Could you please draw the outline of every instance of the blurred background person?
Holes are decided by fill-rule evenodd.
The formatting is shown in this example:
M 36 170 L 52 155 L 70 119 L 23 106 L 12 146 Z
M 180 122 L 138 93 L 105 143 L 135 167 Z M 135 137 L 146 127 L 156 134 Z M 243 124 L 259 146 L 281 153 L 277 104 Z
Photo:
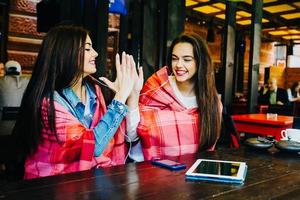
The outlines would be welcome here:
M 288 95 L 286 90 L 282 88 L 279 88 L 277 84 L 277 80 L 274 78 L 270 78 L 268 82 L 268 87 L 267 91 L 264 92 L 266 93 L 260 93 L 259 97 L 258 98 L 258 102 L 259 104 L 268 105 L 287 105 L 289 104 Z
M 300 82 L 294 82 L 292 86 L 290 86 L 292 87 L 287 89 L 288 98 L 290 102 L 299 102 L 300 100 L 300 90 L 299 92 L 300 86 Z

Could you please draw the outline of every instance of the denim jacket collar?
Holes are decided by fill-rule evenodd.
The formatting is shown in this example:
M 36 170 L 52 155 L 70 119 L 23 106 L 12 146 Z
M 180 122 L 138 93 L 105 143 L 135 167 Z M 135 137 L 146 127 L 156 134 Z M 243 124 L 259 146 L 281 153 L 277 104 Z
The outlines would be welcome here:
M 76 108 L 79 103 L 82 104 L 82 103 L 79 98 L 75 93 L 71 87 L 69 87 L 64 89 L 63 88 L 62 93 L 68 98 L 69 102 L 73 108 Z M 87 83 L 86 84 L 86 89 L 89 95 L 90 99 L 90 101 L 95 102 L 96 100 L 96 95 L 92 90 L 91 86 Z

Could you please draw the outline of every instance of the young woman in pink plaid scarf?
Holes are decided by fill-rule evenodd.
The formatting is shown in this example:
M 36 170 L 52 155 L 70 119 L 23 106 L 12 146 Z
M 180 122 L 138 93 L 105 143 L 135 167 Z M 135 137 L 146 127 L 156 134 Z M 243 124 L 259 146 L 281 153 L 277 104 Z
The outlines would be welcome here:
M 105 167 L 124 163 L 127 151 L 124 141 L 125 124 L 123 120 L 129 108 L 138 106 L 136 95 L 140 90 L 143 82 L 142 71 L 139 71 L 140 77 L 136 72 L 134 60 L 131 55 L 122 54 L 122 63 L 118 54 L 116 58 L 116 69 L 117 75 L 116 80 L 112 82 L 105 78 L 100 78 L 111 89 L 115 91 L 115 96 L 107 108 L 97 80 L 89 75 L 96 72 L 96 58 L 99 54 L 92 48 L 92 42 L 87 31 L 81 27 L 69 25 L 60 25 L 50 30 L 45 37 L 38 55 L 31 79 L 23 97 L 19 115 L 13 134 L 16 138 L 18 151 L 21 160 L 25 160 L 25 173 L 24 178 L 28 179 L 92 169 L 94 167 Z
M 206 43 L 202 38 L 195 34 L 182 34 L 173 41 L 170 47 L 168 59 L 168 66 L 161 69 L 151 76 L 145 84 L 141 92 L 139 102 L 139 117 L 127 121 L 140 121 L 136 123 L 137 129 L 137 135 L 133 128 L 127 131 L 133 141 L 140 139 L 140 143 L 144 159 L 149 160 L 155 158 L 161 158 L 165 156 L 176 156 L 198 152 L 200 150 L 214 150 L 217 141 L 220 136 L 222 105 L 217 93 L 215 82 L 214 70 L 211 57 L 208 50 Z M 143 160 L 139 154 L 137 149 L 130 154 L 133 159 L 139 156 L 138 161 Z

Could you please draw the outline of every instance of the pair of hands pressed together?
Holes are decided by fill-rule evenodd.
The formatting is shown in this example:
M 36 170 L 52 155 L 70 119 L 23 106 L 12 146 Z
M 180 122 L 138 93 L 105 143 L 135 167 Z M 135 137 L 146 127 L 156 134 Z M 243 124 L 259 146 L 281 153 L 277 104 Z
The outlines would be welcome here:
M 132 55 L 126 54 L 124 51 L 122 54 L 122 58 L 120 61 L 120 57 L 118 53 L 116 56 L 116 78 L 114 82 L 112 82 L 106 78 L 101 76 L 100 80 L 101 80 L 111 89 L 115 92 L 115 96 L 114 99 L 119 101 L 125 104 L 126 100 L 129 108 L 129 109 L 133 109 L 137 107 L 138 105 L 138 101 L 140 92 L 143 86 L 143 82 L 144 80 L 142 67 L 139 67 L 138 72 L 137 74 L 136 65 Z

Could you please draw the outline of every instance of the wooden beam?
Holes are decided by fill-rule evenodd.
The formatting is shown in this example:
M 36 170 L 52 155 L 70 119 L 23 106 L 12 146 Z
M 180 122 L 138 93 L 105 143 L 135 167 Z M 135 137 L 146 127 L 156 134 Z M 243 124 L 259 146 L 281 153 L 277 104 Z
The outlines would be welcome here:
M 276 0 L 278 1 L 271 2 L 263 3 L 263 7 L 266 7 L 279 5 L 284 4 L 288 4 L 292 6 L 296 6 L 291 3 L 299 2 L 300 2 L 300 1 L 296 0 L 298 1 L 294 1 L 282 0 Z
M 129 32 L 129 20 L 130 22 L 129 15 L 129 14 L 130 9 L 129 4 L 130 6 L 129 1 L 125 1 L 125 6 L 128 12 L 128 14 L 126 15 L 120 15 L 120 24 L 119 41 L 119 52 L 123 52 L 124 51 L 130 53 L 128 52 L 129 40 L 128 36 Z
M 234 63 L 235 47 L 236 25 L 236 6 L 237 8 L 236 2 L 227 2 L 226 5 L 226 11 L 225 30 L 223 34 L 222 51 L 223 52 L 222 61 L 223 65 L 221 70 L 223 82 L 223 87 L 224 87 L 221 92 L 222 96 L 223 105 L 228 108 L 232 103 L 234 90 L 233 92 L 234 78 Z
M 263 37 L 261 37 L 262 41 L 273 41 L 285 43 L 287 41 L 281 38 L 282 37 L 277 37 L 273 35 L 267 34 L 269 33 L 264 33 L 262 32 L 261 36 Z
M 280 15 L 291 14 L 300 12 L 300 8 L 295 8 L 297 9 L 285 11 L 274 13 L 272 13 L 273 15 L 281 17 Z
M 208 5 L 209 6 L 215 3 L 225 3 L 223 4 L 227 3 L 223 0 L 211 0 L 207 2 L 201 2 L 187 7 L 188 9 L 192 9 L 197 7 L 206 6 Z
M 150 76 L 156 71 L 158 70 L 160 66 L 158 66 L 158 57 L 157 59 L 158 54 L 152 52 L 158 52 L 158 29 L 157 24 L 158 24 L 157 20 L 158 4 L 157 0 L 153 1 L 143 1 L 142 6 L 141 4 L 143 11 L 143 38 L 147 38 L 147 39 L 143 41 L 142 52 L 142 65 L 144 70 L 144 76 L 145 80 Z M 136 3 L 141 1 L 138 1 L 134 0 L 135 4 Z M 132 39 L 136 40 L 136 37 Z
M 104 0 L 102 1 L 97 3 L 96 8 L 96 13 L 97 13 L 95 17 L 97 26 L 96 26 L 94 42 L 96 51 L 99 52 L 99 56 L 98 56 L 96 61 L 97 65 L 97 72 L 95 73 L 95 77 L 106 76 L 106 71 L 107 61 L 106 63 L 107 55 L 107 48 L 108 28 L 108 10 L 109 2 L 108 0 Z
M 295 20 L 290 20 L 283 24 L 279 23 L 281 24 L 275 24 L 271 22 L 263 23 L 262 25 L 264 29 L 269 28 L 273 28 L 286 27 L 299 28 L 300 23 L 300 19 L 293 19 Z
M 287 23 L 287 20 L 284 19 L 280 17 L 276 16 L 275 16 L 272 14 L 266 11 L 263 11 L 263 18 L 268 19 L 270 21 L 275 22 L 273 23 L 283 25 Z M 238 7 L 238 9 L 241 9 L 251 13 L 252 12 L 252 8 L 253 4 L 252 6 L 244 2 L 239 2 Z
M 213 20 L 213 24 L 216 25 L 222 25 L 223 27 L 224 23 L 224 20 L 217 18 L 213 16 L 207 15 L 203 13 L 201 13 L 191 10 L 186 10 L 186 15 L 187 17 L 192 19 L 196 21 L 204 21 L 209 22 Z
M 171 44 L 171 43 L 180 33 L 184 32 L 184 27 L 186 12 L 185 4 L 185 0 L 168 0 L 168 18 L 167 25 L 168 23 L 167 29 L 166 46 L 165 50 L 167 50 L 165 53 L 166 56 L 167 54 L 167 53 Z
M 263 10 L 263 4 L 262 0 L 256 0 L 253 4 L 252 19 L 250 41 L 250 54 L 249 61 L 248 82 L 248 100 L 247 105 L 249 114 L 250 113 L 255 113 L 257 109 L 258 86 L 259 65 L 260 61 L 260 57 L 261 37 L 261 25 Z
M 8 24 L 9 14 L 8 14 L 10 6 L 10 2 L 8 1 L 1 1 L 2 5 L 0 6 L 3 6 L 2 11 L 2 18 L 3 22 L 1 24 L 0 30 L 1 34 L 0 47 L 0 62 L 4 62 L 7 61 L 7 48 L 8 30 Z
M 9 42 L 22 43 L 26 44 L 41 45 L 42 43 L 42 39 L 36 39 L 21 37 L 8 36 L 8 40 Z

